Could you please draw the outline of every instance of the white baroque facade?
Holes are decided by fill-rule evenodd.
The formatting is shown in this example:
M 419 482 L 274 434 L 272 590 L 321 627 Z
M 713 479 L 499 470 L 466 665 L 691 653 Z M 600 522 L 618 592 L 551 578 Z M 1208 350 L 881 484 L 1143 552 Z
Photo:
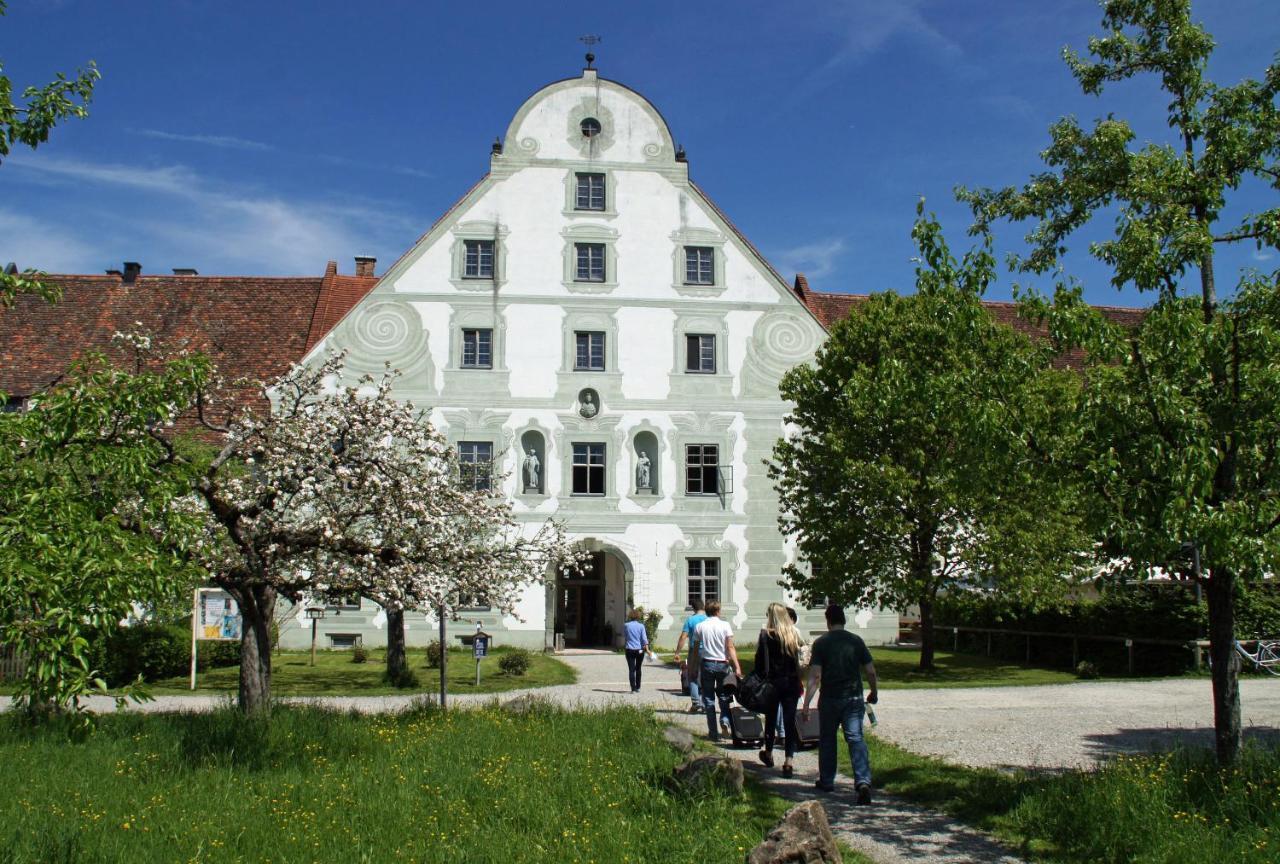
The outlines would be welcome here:
M 430 418 L 468 460 L 493 462 L 493 481 L 525 520 L 560 519 L 570 534 L 598 552 L 592 577 L 530 587 L 515 616 L 503 618 L 480 607 L 449 624 L 451 637 L 473 631 L 477 621 L 501 643 L 549 648 L 560 633 L 569 645 L 601 645 L 620 630 L 632 603 L 662 611 L 660 643 L 673 644 L 691 597 L 716 597 L 743 640 L 753 640 L 768 603 L 785 598 L 778 579 L 795 554 L 777 530 L 777 499 L 764 467 L 788 412 L 776 389 L 783 372 L 812 358 L 826 331 L 780 277 L 688 177 L 688 166 L 660 114 L 643 96 L 586 68 L 582 76 L 544 86 L 521 106 L 492 155 L 489 173 L 428 231 L 307 357 L 312 362 L 332 348 L 346 349 L 351 371 L 380 372 L 388 361 L 402 372 L 396 395 L 432 409 Z M 331 610 L 322 625 L 322 646 L 382 643 L 380 610 L 357 602 Z M 896 637 L 897 614 L 857 609 L 849 621 L 873 644 Z M 427 617 L 408 616 L 410 644 L 434 639 L 437 624 Z M 287 645 L 306 644 L 310 626 L 302 619 L 282 629 Z M 821 612 L 798 606 L 804 631 L 822 630 Z M 485 483 L 490 475 L 480 467 L 473 482 Z

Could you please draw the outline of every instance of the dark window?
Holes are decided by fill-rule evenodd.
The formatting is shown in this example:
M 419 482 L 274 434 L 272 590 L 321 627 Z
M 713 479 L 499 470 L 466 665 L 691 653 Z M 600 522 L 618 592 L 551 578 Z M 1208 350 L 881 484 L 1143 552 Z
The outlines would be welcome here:
M 463 594 L 458 597 L 458 611 L 465 612 L 487 612 L 491 610 L 491 606 L 487 603 L 483 597 Z
M 572 493 L 582 495 L 605 495 L 605 445 L 601 443 L 574 443 L 573 448 L 572 477 Z
M 361 598 L 359 594 L 354 592 L 349 593 L 331 594 L 326 597 L 326 605 L 328 609 L 351 610 L 358 610 L 361 606 Z
M 492 444 L 488 442 L 464 442 L 458 444 L 460 474 L 463 487 L 472 490 L 490 490 L 492 481 Z
M 590 331 L 575 331 L 575 370 L 604 371 L 606 367 L 605 362 L 605 333 Z
M 710 247 L 699 247 L 689 246 L 685 248 L 686 258 L 686 284 L 712 285 L 715 281 L 714 266 L 714 250 Z
M 576 258 L 575 281 L 588 281 L 601 282 L 605 281 L 605 248 L 603 244 L 579 243 L 574 245 Z
M 692 444 L 686 446 L 686 495 L 719 495 L 718 468 L 718 445 Z
M 576 178 L 576 209 L 601 211 L 605 210 L 605 175 L 597 173 L 577 173 Z
M 0 413 L 18 413 L 24 411 L 26 407 L 26 397 L 12 396 L 0 401 Z
M 694 373 L 716 373 L 716 338 L 714 334 L 686 334 L 686 371 Z
M 694 600 L 701 600 L 704 605 L 710 600 L 720 600 L 719 583 L 719 558 L 689 558 L 687 562 L 687 605 L 691 608 Z
M 462 360 L 461 364 L 463 368 L 492 368 L 492 329 L 463 329 L 462 334 Z
M 820 596 L 807 605 L 810 610 L 824 609 L 829 603 L 829 598 L 825 596 Z M 812 576 L 816 577 L 820 576 L 822 572 L 822 568 L 820 564 L 810 562 L 810 571 Z
M 464 278 L 493 278 L 494 272 L 494 253 L 495 245 L 493 240 L 465 240 L 464 245 L 465 249 Z
M 601 124 L 597 119 L 589 117 L 581 121 L 580 128 L 584 137 L 593 138 L 601 132 Z

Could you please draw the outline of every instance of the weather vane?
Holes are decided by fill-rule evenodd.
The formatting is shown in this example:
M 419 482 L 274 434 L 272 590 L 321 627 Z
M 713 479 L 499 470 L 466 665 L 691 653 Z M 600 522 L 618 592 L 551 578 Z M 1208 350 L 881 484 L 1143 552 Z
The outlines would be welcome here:
M 598 35 L 589 34 L 579 37 L 578 41 L 582 42 L 588 49 L 588 53 L 586 54 L 587 68 L 591 69 L 596 56 L 591 52 L 594 45 L 602 42 L 602 37 Z

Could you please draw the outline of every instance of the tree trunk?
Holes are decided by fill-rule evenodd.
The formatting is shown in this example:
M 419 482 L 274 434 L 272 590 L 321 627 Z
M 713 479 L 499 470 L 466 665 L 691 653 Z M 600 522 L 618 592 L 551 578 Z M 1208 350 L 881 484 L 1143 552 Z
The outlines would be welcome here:
M 273 620 L 277 595 L 275 589 L 266 585 L 233 592 L 239 604 L 242 617 L 242 629 L 238 691 L 238 701 L 240 710 L 245 713 L 256 713 L 266 710 L 270 705 L 271 663 L 270 625 Z
M 386 680 L 395 687 L 406 686 L 409 680 L 409 672 L 406 655 L 404 620 L 404 610 L 386 609 L 387 629 L 386 668 L 385 672 Z
M 1207 585 L 1210 648 L 1212 660 L 1212 681 L 1214 712 L 1215 742 L 1219 764 L 1225 766 L 1235 763 L 1241 744 L 1241 721 L 1239 683 L 1240 658 L 1235 649 L 1234 618 L 1234 599 L 1235 589 L 1234 574 L 1224 568 L 1216 567 L 1211 570 Z
M 932 598 L 919 602 L 921 637 L 921 645 L 919 669 L 923 671 L 928 671 L 934 669 L 934 658 L 936 641 L 934 631 L 934 615 Z

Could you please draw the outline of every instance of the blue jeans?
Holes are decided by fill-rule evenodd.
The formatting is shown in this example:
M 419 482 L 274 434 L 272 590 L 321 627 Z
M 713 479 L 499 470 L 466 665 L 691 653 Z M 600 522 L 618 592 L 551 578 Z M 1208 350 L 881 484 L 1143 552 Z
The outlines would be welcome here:
M 855 785 L 871 784 L 871 770 L 868 750 L 863 735 L 863 722 L 865 711 L 862 694 L 850 697 L 834 698 L 822 694 L 819 704 L 820 737 L 819 742 L 819 781 L 826 785 L 834 784 L 837 767 L 837 746 L 836 735 L 837 727 L 841 727 L 850 752 Z
M 707 716 L 709 735 L 714 739 L 718 734 L 716 720 L 716 702 L 718 698 L 721 714 L 721 724 L 730 725 L 731 697 L 724 687 L 724 681 L 730 670 L 728 663 L 723 661 L 701 660 L 700 681 L 702 703 Z
M 689 694 L 693 705 L 702 706 L 702 702 L 699 683 L 700 671 L 697 665 L 690 667 L 688 671 L 689 681 Z

